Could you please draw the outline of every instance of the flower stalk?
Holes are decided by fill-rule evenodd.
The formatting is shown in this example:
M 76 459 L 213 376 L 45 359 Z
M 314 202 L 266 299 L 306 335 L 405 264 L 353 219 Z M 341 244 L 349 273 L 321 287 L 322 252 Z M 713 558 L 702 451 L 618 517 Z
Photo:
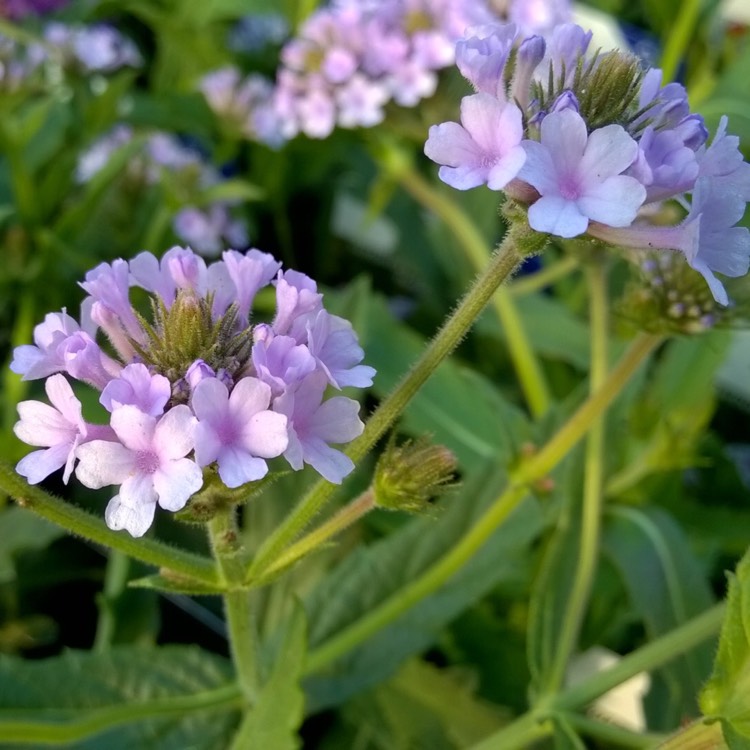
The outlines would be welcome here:
M 486 269 L 477 279 L 416 363 L 367 421 L 363 433 L 348 446 L 346 453 L 355 463 L 361 460 L 397 419 L 409 402 L 442 361 L 448 357 L 468 331 L 502 282 L 511 276 L 523 259 L 516 246 L 516 234 L 512 230 L 492 257 Z M 302 531 L 325 505 L 335 488 L 329 483 L 320 481 L 311 490 L 269 537 L 260 549 L 249 571 L 249 577 L 259 576 L 277 559 L 280 554 Z M 546 244 L 546 237 L 540 236 L 540 243 Z

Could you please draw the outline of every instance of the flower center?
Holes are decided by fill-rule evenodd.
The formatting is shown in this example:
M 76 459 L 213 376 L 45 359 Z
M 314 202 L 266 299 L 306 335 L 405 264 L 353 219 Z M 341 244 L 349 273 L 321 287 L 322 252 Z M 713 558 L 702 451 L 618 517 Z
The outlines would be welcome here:
M 136 456 L 136 463 L 137 467 L 141 473 L 152 474 L 156 472 L 160 465 L 160 461 L 158 455 L 152 451 L 139 451 Z
M 574 201 L 580 198 L 580 194 L 581 194 L 579 182 L 573 175 L 566 175 L 560 178 L 559 187 L 560 195 L 567 200 Z

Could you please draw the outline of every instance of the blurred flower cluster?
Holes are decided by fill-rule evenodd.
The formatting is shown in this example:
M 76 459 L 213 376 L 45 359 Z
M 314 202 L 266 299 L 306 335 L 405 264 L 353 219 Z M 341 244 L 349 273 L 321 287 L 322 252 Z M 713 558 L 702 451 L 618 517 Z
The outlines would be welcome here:
M 182 190 L 187 195 L 196 195 L 221 183 L 222 177 L 216 168 L 204 159 L 198 151 L 185 145 L 176 137 L 168 133 L 156 132 L 146 136 L 139 149 L 128 162 L 127 169 L 128 178 L 136 182 L 151 184 L 162 182 L 165 175 L 179 182 Z M 204 256 L 217 256 L 226 245 L 244 249 L 248 244 L 247 226 L 243 220 L 233 218 L 230 211 L 231 203 L 224 200 L 214 200 L 205 206 L 187 205 L 177 211 L 172 222 L 173 231 L 180 240 Z M 87 183 L 108 165 L 114 153 L 134 142 L 135 134 L 130 126 L 118 125 L 99 139 L 80 155 L 76 171 L 77 183 Z
M 204 484 L 204 467 L 215 466 L 224 485 L 233 489 L 266 476 L 268 459 L 282 455 L 295 471 L 309 464 L 330 481 L 338 483 L 354 468 L 350 459 L 329 444 L 349 442 L 362 432 L 358 402 L 341 396 L 325 398 L 327 387 L 369 387 L 375 370 L 360 363 L 364 354 L 348 321 L 326 312 L 314 281 L 302 273 L 280 270 L 280 264 L 270 255 L 254 249 L 244 254 L 230 250 L 210 266 L 189 249 L 174 247 L 160 260 L 145 251 L 129 262 L 102 263 L 86 275 L 80 324 L 64 311 L 50 314 L 34 330 L 34 344 L 17 347 L 11 367 L 26 380 L 46 378 L 46 391 L 52 405 L 30 400 L 19 404 L 20 421 L 15 426 L 16 435 L 27 444 L 43 447 L 22 459 L 16 470 L 34 484 L 63 467 L 66 482 L 78 461 L 76 476 L 87 488 L 120 485 L 105 511 L 108 525 L 140 537 L 152 524 L 157 503 L 167 510 L 179 511 Z M 100 402 L 109 414 L 109 425 L 90 424 L 83 419 L 82 408 L 65 375 L 100 390 Z M 277 312 L 269 323 L 250 321 L 255 295 L 273 282 Z M 134 308 L 129 295 L 132 286 L 148 293 L 153 317 L 149 321 Z M 97 330 L 107 335 L 108 348 L 96 342 Z
M 619 51 L 589 54 L 591 33 L 573 24 L 558 26 L 548 40 L 534 34 L 523 39 L 515 24 L 478 27 L 457 44 L 457 66 L 477 91 L 461 101 L 461 123 L 450 122 L 431 127 L 424 153 L 441 165 L 440 178 L 457 189 L 468 189 L 484 184 L 529 205 L 527 218 L 532 229 L 566 238 L 587 234 L 608 243 L 628 247 L 679 251 L 706 280 L 717 303 L 728 305 L 728 294 L 714 272 L 734 277 L 746 274 L 750 260 L 750 231 L 734 225 L 741 219 L 750 196 L 750 169 L 738 149 L 738 138 L 726 135 L 726 117 L 709 146 L 703 117 L 690 112 L 685 89 L 678 83 L 663 84 L 660 69 L 643 70 L 637 58 Z M 652 226 L 639 212 L 644 205 L 669 199 L 679 200 L 689 212 L 683 221 L 674 227 Z

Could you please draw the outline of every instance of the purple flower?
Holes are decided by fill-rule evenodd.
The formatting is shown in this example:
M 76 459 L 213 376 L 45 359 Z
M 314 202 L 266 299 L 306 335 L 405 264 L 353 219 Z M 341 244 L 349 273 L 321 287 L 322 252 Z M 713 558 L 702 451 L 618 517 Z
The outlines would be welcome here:
M 730 277 L 738 277 L 747 274 L 750 263 L 750 229 L 734 226 L 744 215 L 746 204 L 745 200 L 725 184 L 708 177 L 698 178 L 694 191 L 690 212 L 683 222 L 676 227 L 650 226 L 638 225 L 619 229 L 593 224 L 590 229 L 592 236 L 617 245 L 646 249 L 669 249 L 681 251 L 686 257 L 688 264 L 704 276 L 715 299 L 720 305 L 727 305 L 729 300 L 723 285 L 715 276 L 714 271 Z
M 518 177 L 531 184 L 542 196 L 529 207 L 529 223 L 535 230 L 569 238 L 585 233 L 590 220 L 617 227 L 626 226 L 632 223 L 646 196 L 645 188 L 635 178 L 621 175 L 635 160 L 638 150 L 637 144 L 620 125 L 609 125 L 588 135 L 583 118 L 571 109 L 549 114 L 541 123 L 541 142 L 524 141 L 527 159 Z
M 502 103 L 485 92 L 463 98 L 461 105 L 461 125 L 451 122 L 431 127 L 425 147 L 425 154 L 434 161 L 442 165 L 438 173 L 442 180 L 456 189 L 466 190 L 486 183 L 491 190 L 500 190 L 518 174 L 526 159 L 526 153 L 521 144 L 523 133 L 522 115 L 517 106 L 511 103 Z
M 34 451 L 22 459 L 16 466 L 16 471 L 27 479 L 30 484 L 37 484 L 58 469 L 65 467 L 63 481 L 67 483 L 73 468 L 76 450 L 79 444 L 87 435 L 87 426 L 82 417 L 81 405 L 64 376 L 57 374 L 48 378 L 45 384 L 45 389 L 52 406 L 36 401 L 24 401 L 18 404 L 18 410 L 20 421 L 15 424 L 14 431 L 18 438 L 30 445 L 43 446 L 46 450 Z
M 330 314 L 322 309 L 307 324 L 307 345 L 311 354 L 315 358 L 333 386 L 339 388 L 348 386 L 361 387 L 371 387 L 375 370 L 371 367 L 359 364 L 364 356 L 364 352 L 357 342 L 356 336 L 350 323 L 344 319 Z
M 724 184 L 731 191 L 736 193 L 746 202 L 750 200 L 750 164 L 744 161 L 743 155 L 739 150 L 739 137 L 725 134 L 728 121 L 727 116 L 722 116 L 717 131 L 709 147 L 702 146 L 697 153 L 697 158 L 700 177 L 711 177 L 713 185 Z
M 195 448 L 196 460 L 201 467 L 214 462 L 218 464 L 219 475 L 227 487 L 235 488 L 264 477 L 268 470 L 265 459 L 279 456 L 287 447 L 287 417 L 268 409 L 271 397 L 271 387 L 255 378 L 245 377 L 238 381 L 230 393 L 225 385 L 218 380 L 209 378 L 201 381 L 195 389 L 192 398 L 192 408 L 198 419 L 195 435 Z
M 202 471 L 195 462 L 185 457 L 193 448 L 196 419 L 186 405 L 175 406 L 159 419 L 144 413 L 134 406 L 126 405 L 114 410 L 111 417 L 111 426 L 119 442 L 100 440 L 94 440 L 78 447 L 77 455 L 80 460 L 75 475 L 86 486 L 95 490 L 108 485 L 121 485 L 118 494 L 109 502 L 105 515 L 108 526 L 113 529 L 126 529 L 134 537 L 142 536 L 152 524 L 157 501 L 162 508 L 173 511 L 181 510 L 192 495 L 200 489 L 203 483 Z
M 103 388 L 100 398 L 100 403 L 110 412 L 124 405 L 130 405 L 135 406 L 144 413 L 154 417 L 162 415 L 171 395 L 171 387 L 168 379 L 161 374 L 152 374 L 144 364 L 136 363 L 124 368 L 118 378 L 110 380 Z
M 270 283 L 280 269 L 281 264 L 269 254 L 255 249 L 250 249 L 245 254 L 232 250 L 224 252 L 222 257 L 229 277 L 234 285 L 236 301 L 238 305 L 238 316 L 241 320 L 246 321 L 255 296 L 260 289 Z
M 316 312 L 322 307 L 322 295 L 317 292 L 317 285 L 311 278 L 302 273 L 294 271 L 279 272 L 276 284 L 277 312 L 272 325 L 275 334 L 285 334 L 289 331 L 296 319 L 309 313 Z
M 145 335 L 131 305 L 129 298 L 130 274 L 128 263 L 118 258 L 112 264 L 102 263 L 86 274 L 85 281 L 79 284 L 90 296 L 92 301 L 92 316 L 96 306 L 101 306 L 120 323 L 130 338 L 145 343 Z
M 281 395 L 289 386 L 293 386 L 316 369 L 316 360 L 307 346 L 299 344 L 293 337 L 279 335 L 263 341 L 258 341 L 253 345 L 252 354 L 253 367 L 258 378 L 271 387 L 274 396 Z
M 513 24 L 500 25 L 495 24 L 470 29 L 467 33 L 467 37 L 458 41 L 456 45 L 456 64 L 461 73 L 474 87 L 476 91 L 490 94 L 502 101 L 506 99 L 503 75 L 506 64 L 517 35 L 517 27 Z
M 359 406 L 357 402 L 343 397 L 335 397 L 322 402 L 327 380 L 322 372 L 309 374 L 294 390 L 289 390 L 275 400 L 274 409 L 288 417 L 289 445 L 283 454 L 293 469 L 300 470 L 306 462 L 330 482 L 338 484 L 354 467 L 353 462 L 343 453 L 331 447 L 329 443 L 343 443 L 351 441 L 362 433 L 364 426 L 358 416 Z
M 30 380 L 43 378 L 66 369 L 66 362 L 61 346 L 69 337 L 82 329 L 75 320 L 64 311 L 60 313 L 50 313 L 45 316 L 44 322 L 35 326 L 33 336 L 35 345 L 23 345 L 15 348 L 10 368 L 12 371 L 23 376 L 23 380 Z

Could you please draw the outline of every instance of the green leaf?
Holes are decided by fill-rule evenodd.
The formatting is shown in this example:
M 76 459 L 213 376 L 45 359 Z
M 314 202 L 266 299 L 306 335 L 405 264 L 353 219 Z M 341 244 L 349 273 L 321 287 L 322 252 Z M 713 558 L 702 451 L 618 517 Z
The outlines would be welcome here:
M 466 472 L 478 468 L 489 458 L 510 457 L 528 435 L 527 423 L 520 411 L 508 402 L 488 380 L 458 363 L 455 358 L 443 363 L 411 401 L 403 417 L 402 426 L 416 434 L 431 433 L 436 443 L 444 444 L 456 453 L 461 469 Z M 370 299 L 368 322 L 362 344 L 367 354 L 366 362 L 376 368 L 377 374 L 374 380 L 374 390 L 380 396 L 386 395 L 421 354 L 427 343 L 416 334 L 395 320 L 380 297 Z
M 226 591 L 226 586 L 220 583 L 212 584 L 185 577 L 169 576 L 155 574 L 128 581 L 128 587 L 139 588 L 174 594 L 197 595 L 213 595 L 220 594 Z
M 168 646 L 164 647 L 115 647 L 104 653 L 68 651 L 60 656 L 41 661 L 27 661 L 10 657 L 0 657 L 0 734 L 3 740 L 28 745 L 63 744 L 72 750 L 129 750 L 136 747 L 158 747 L 162 750 L 210 750 L 225 746 L 236 724 L 239 692 L 231 680 L 231 669 L 226 659 L 202 651 L 196 647 Z
M 0 523 L 2 530 L 0 537 L 0 583 L 4 583 L 15 579 L 16 575 L 14 556 L 19 552 L 26 550 L 43 549 L 54 540 L 66 534 L 63 530 L 51 523 L 17 506 L 13 506 L 3 509 L 0 513 Z
M 303 608 L 297 605 L 279 651 L 276 655 L 272 672 L 261 690 L 256 703 L 244 721 L 233 746 L 269 750 L 296 750 L 300 745 L 296 732 L 303 719 L 304 694 L 299 685 L 299 681 L 306 651 L 306 622 Z
M 750 412 L 750 330 L 733 331 L 727 356 L 717 374 L 717 385 L 724 395 L 728 396 L 747 412 Z
M 549 687 L 547 683 L 557 665 L 558 643 L 564 621 L 577 568 L 581 536 L 582 450 L 578 449 L 574 452 L 575 459 L 567 462 L 564 478 L 560 488 L 562 503 L 552 536 L 543 557 L 537 579 L 533 585 L 529 606 L 528 656 L 533 688 L 538 694 L 546 694 Z
M 527 498 L 455 576 L 437 592 L 417 603 L 397 620 L 331 666 L 327 671 L 309 678 L 306 683 L 312 710 L 336 704 L 391 675 L 406 658 L 422 651 L 435 641 L 441 629 L 461 612 L 494 587 L 515 593 L 527 583 L 529 546 L 542 527 L 542 513 L 534 498 Z M 418 518 L 407 523 L 396 532 L 368 547 L 361 547 L 343 561 L 325 578 L 305 601 L 310 623 L 310 641 L 316 645 L 356 620 L 423 572 L 446 553 L 505 488 L 505 473 L 493 463 L 482 472 L 477 472 L 455 493 L 444 498 L 448 506 L 438 519 Z
M 602 543 L 603 553 L 608 556 L 620 573 L 632 603 L 651 638 L 664 634 L 710 607 L 713 601 L 704 573 L 693 555 L 681 530 L 665 512 L 653 508 L 645 510 L 622 506 L 609 508 L 606 515 Z M 681 717 L 695 712 L 695 698 L 710 671 L 712 644 L 708 642 L 675 661 L 660 671 L 650 694 L 650 699 L 660 704 L 653 711 L 654 728 L 667 729 L 679 724 Z
M 262 188 L 245 180 L 237 178 L 232 178 L 215 184 L 202 191 L 198 199 L 198 205 L 208 205 L 218 201 L 237 202 L 257 201 L 264 198 L 265 194 Z
M 729 574 L 729 586 L 726 616 L 722 629 L 712 675 L 700 695 L 700 706 L 705 716 L 720 718 L 723 723 L 725 738 L 732 750 L 750 748 L 750 551 L 748 551 L 738 565 L 735 574 Z

